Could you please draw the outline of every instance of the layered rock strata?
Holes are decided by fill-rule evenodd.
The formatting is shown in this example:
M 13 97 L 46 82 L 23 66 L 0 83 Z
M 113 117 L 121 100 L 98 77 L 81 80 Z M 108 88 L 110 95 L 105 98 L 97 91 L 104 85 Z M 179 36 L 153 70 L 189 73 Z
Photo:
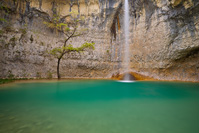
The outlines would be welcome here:
M 81 77 L 94 78 L 110 78 L 113 74 L 122 73 L 124 69 L 122 66 L 124 44 L 123 29 L 123 0 L 34 0 L 30 1 L 24 0 L 7 0 L 1 2 L 0 17 L 1 28 L 0 33 L 0 67 L 0 74 L 1 78 L 12 77 L 36 77 L 41 78 L 56 77 L 56 59 L 47 52 L 60 44 L 66 38 L 60 33 L 58 34 L 44 25 L 43 22 L 52 20 L 54 14 L 58 14 L 61 16 L 60 21 L 65 22 L 70 15 L 70 12 L 78 12 L 80 17 L 85 17 L 84 21 L 81 23 L 80 28 L 89 28 L 88 33 L 73 39 L 69 42 L 75 46 L 80 46 L 84 41 L 95 42 L 95 50 L 82 53 L 72 53 L 65 56 L 61 63 L 61 73 L 62 77 L 77 78 Z M 161 80 L 199 81 L 199 2 L 196 0 L 129 0 L 130 10 L 130 43 L 131 71 L 150 77 Z

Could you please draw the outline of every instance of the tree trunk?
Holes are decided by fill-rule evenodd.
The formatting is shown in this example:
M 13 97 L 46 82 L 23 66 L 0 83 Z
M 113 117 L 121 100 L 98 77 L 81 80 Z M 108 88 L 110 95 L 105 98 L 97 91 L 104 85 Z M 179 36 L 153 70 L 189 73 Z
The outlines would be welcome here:
M 57 75 L 58 79 L 61 79 L 60 72 L 59 74 L 59 69 L 61 58 L 58 58 L 57 71 Z

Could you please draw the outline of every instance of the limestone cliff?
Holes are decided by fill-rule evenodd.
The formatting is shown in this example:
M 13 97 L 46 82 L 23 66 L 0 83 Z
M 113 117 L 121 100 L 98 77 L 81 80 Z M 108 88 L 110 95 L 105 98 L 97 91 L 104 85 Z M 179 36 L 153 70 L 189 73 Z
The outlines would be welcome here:
M 131 49 L 133 54 L 131 56 L 132 69 L 147 75 L 150 75 L 158 79 L 173 80 L 185 80 L 198 81 L 199 79 L 199 31 L 198 33 L 199 27 L 199 2 L 196 0 L 169 0 L 171 1 L 163 0 L 158 0 L 152 1 L 153 0 L 144 1 L 138 0 L 132 2 L 132 16 L 134 16 L 131 21 L 132 25 L 131 31 L 132 35 L 132 42 Z
M 88 33 L 84 35 L 73 39 L 70 43 L 76 46 L 80 45 L 85 41 L 95 42 L 95 51 L 89 51 L 79 54 L 73 53 L 64 57 L 61 64 L 61 69 L 62 77 L 75 77 L 104 78 L 110 78 L 112 74 L 118 73 L 122 73 L 123 45 L 123 0 L 29 0 L 6 0 L 0 2 L 0 21 L 1 25 L 0 36 L 0 77 L 3 78 L 10 76 L 21 77 L 56 77 L 56 59 L 51 56 L 48 51 L 57 46 L 65 39 L 61 33 L 57 34 L 45 26 L 43 22 L 52 20 L 54 14 L 61 15 L 60 21 L 65 22 L 70 15 L 69 13 L 74 11 L 78 12 L 80 16 L 85 18 L 85 21 L 81 23 L 81 28 L 89 28 Z M 131 37 L 130 44 L 131 70 L 138 73 L 158 79 L 167 80 L 199 81 L 199 2 L 196 0 L 129 0 L 130 10 L 130 29 Z

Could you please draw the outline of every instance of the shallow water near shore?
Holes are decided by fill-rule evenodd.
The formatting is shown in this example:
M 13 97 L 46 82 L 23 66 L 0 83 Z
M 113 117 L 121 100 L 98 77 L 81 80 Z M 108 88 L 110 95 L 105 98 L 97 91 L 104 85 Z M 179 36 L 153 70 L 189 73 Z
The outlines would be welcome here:
M 151 82 L 141 82 L 125 83 L 113 81 L 93 80 L 76 80 L 72 81 L 67 81 L 30 83 L 16 83 L 11 86 L 0 86 L 0 133 L 197 133 L 199 130 L 199 83 Z

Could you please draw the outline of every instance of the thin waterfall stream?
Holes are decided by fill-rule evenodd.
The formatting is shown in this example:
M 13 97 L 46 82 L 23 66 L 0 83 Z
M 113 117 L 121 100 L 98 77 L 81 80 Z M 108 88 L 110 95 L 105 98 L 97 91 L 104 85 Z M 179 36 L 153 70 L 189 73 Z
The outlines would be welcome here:
M 130 75 L 128 74 L 130 71 L 130 63 L 129 48 L 129 5 L 128 0 L 125 0 L 124 9 L 124 36 L 125 40 L 124 51 L 124 57 L 123 66 L 123 70 L 125 74 L 124 79 L 125 81 L 129 81 L 130 79 Z

